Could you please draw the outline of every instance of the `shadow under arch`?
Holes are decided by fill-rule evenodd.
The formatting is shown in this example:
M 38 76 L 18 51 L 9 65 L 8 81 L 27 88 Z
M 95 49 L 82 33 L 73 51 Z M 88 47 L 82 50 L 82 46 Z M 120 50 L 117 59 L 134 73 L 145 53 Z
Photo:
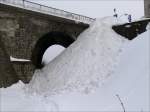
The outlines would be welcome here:
M 49 33 L 48 33 L 41 37 L 37 42 L 32 52 L 31 60 L 33 64 L 33 66 L 34 64 L 36 68 L 41 69 L 44 65 L 42 63 L 42 58 L 44 54 L 48 47 L 52 46 L 53 45 L 60 45 L 66 48 L 75 41 L 75 39 L 67 34 L 63 32 L 54 31 Z

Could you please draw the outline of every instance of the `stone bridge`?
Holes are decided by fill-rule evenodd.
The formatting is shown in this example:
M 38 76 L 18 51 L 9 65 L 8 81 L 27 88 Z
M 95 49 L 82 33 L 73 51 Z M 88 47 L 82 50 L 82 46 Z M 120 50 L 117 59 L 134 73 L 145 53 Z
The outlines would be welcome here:
M 41 60 L 42 62 L 42 57 L 46 49 L 51 45 L 55 44 L 59 44 L 65 47 L 68 47 L 77 37 L 81 32 L 87 28 L 89 23 L 90 23 L 95 20 L 94 19 L 84 16 L 57 9 L 51 7 L 45 6 L 35 3 L 30 2 L 25 0 L 0 0 L 0 76 L 1 74 L 0 79 L 1 84 L 0 85 L 5 87 L 14 82 L 14 81 L 21 80 L 26 83 L 30 80 L 33 74 L 35 68 L 40 68 L 42 67 Z M 10 56 L 16 58 L 21 59 L 32 60 L 30 61 L 10 61 Z
M 31 79 L 34 71 L 37 67 L 39 69 L 43 67 L 42 60 L 43 55 L 45 51 L 48 47 L 52 45 L 57 44 L 67 47 L 76 40 L 77 36 L 88 27 L 90 23 L 94 21 L 95 19 L 80 15 L 57 9 L 51 7 L 45 6 L 39 4 L 24 0 L 0 0 L 0 87 L 7 87 L 21 79 L 24 83 L 28 83 Z M 128 23 L 120 25 L 116 25 L 112 26 L 112 29 L 121 35 L 131 40 L 137 36 L 137 35 L 146 31 L 146 27 L 150 19 L 145 19 L 147 20 L 143 20 L 136 22 Z M 145 0 L 145 13 L 146 17 L 150 17 L 149 8 L 150 10 L 150 0 Z M 18 61 L 18 59 L 23 59 L 25 60 Z M 17 60 L 13 59 L 17 58 Z

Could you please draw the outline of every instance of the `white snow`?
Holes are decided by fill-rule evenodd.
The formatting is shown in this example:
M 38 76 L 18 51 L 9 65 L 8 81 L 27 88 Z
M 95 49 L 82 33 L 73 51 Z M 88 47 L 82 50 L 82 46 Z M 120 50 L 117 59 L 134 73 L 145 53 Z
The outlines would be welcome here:
M 58 94 L 59 92 L 70 91 L 75 90 L 85 92 L 89 92 L 96 88 L 106 80 L 113 72 L 118 60 L 118 56 L 121 50 L 121 47 L 123 43 L 127 41 L 125 38 L 118 35 L 112 30 L 112 24 L 116 24 L 118 19 L 114 18 L 104 18 L 98 20 L 89 26 L 91 27 L 85 31 L 81 34 L 80 35 L 76 41 L 57 57 L 41 70 L 36 70 L 36 71 L 29 85 L 29 91 L 32 90 L 30 91 L 36 92 L 40 94 Z
M 52 102 L 47 102 L 46 100 L 39 96 L 35 95 L 29 96 L 31 95 L 29 95 L 24 92 L 24 88 L 25 84 L 23 84 L 20 80 L 18 83 L 13 85 L 10 87 L 5 89 L 3 88 L 0 89 L 0 108 L 1 106 L 0 111 L 3 112 L 9 112 L 7 111 L 12 112 L 12 111 L 15 112 L 30 112 L 49 111 L 53 110 L 53 107 L 56 111 L 57 109 L 57 108 L 53 102 L 51 101 Z
M 149 23 L 146 28 L 148 30 L 150 30 L 150 23 Z
M 14 62 L 12 61 L 24 62 L 30 62 L 30 60 L 25 59 L 15 58 L 11 56 L 10 57 L 10 61 Z
M 121 103 L 122 102 L 124 106 L 126 111 L 132 111 L 141 112 L 150 111 L 149 105 L 150 105 L 149 98 L 150 100 L 149 93 L 150 95 L 149 87 L 150 89 L 149 82 L 150 84 L 149 57 L 149 39 L 150 31 L 143 33 L 133 40 L 124 44 L 122 43 L 127 42 L 122 37 L 116 34 L 110 29 L 110 25 L 107 18 L 102 22 L 98 21 L 94 24 L 89 29 L 79 36 L 80 38 L 60 55 L 51 62 L 42 70 L 36 71 L 35 75 L 30 85 L 31 89 L 36 90 L 33 94 L 27 93 L 30 91 L 23 91 L 28 90 L 27 86 L 20 82 L 5 89 L 3 88 L 0 89 L 1 99 L 1 111 L 65 111 L 123 111 Z M 56 84 L 57 92 L 63 86 L 71 84 L 71 82 L 63 85 L 62 81 L 65 78 L 62 76 L 67 76 L 66 79 L 68 78 L 70 79 L 63 81 L 74 81 L 78 78 L 83 78 L 76 81 L 85 81 L 84 83 L 88 85 L 81 85 L 79 82 L 76 91 L 65 91 L 64 93 L 58 94 L 51 96 L 47 94 L 42 94 L 42 93 L 55 91 L 50 84 L 53 84 L 47 80 L 50 80 Z M 118 51 L 121 47 L 123 45 L 123 50 L 120 55 L 120 59 L 119 64 L 114 73 L 108 72 L 112 74 L 107 77 L 107 70 L 113 70 L 114 65 L 115 56 L 118 55 Z M 57 61 L 58 59 L 61 65 L 63 61 L 65 61 L 63 56 L 67 56 L 68 62 L 65 63 L 70 66 L 65 65 L 61 66 L 57 69 Z M 96 81 L 93 79 L 98 77 L 102 77 L 101 81 L 106 80 L 102 85 L 97 87 L 97 79 Z M 65 70 L 59 71 L 54 75 L 61 77 L 56 77 L 49 74 L 56 72 L 56 70 L 61 70 L 61 67 Z M 96 67 L 99 66 L 104 69 L 95 69 L 98 71 L 93 70 L 92 68 Z M 87 90 L 83 92 L 79 92 L 79 88 Z M 93 88 L 95 87 L 94 91 L 90 93 L 89 89 Z M 99 64 L 111 64 L 104 67 Z M 67 69 L 70 69 L 71 74 L 68 74 Z M 88 82 L 94 80 L 94 83 L 88 84 Z M 118 99 L 116 95 L 119 95 L 121 102 Z M 79 70 L 79 67 L 83 67 L 83 70 Z M 81 40 L 84 44 L 84 47 L 80 42 Z M 46 83 L 50 86 L 44 87 Z M 49 72 L 48 70 L 50 66 L 52 67 Z M 86 89 L 84 88 L 90 86 L 90 88 Z M 72 83 L 71 87 L 75 87 Z M 42 95 L 38 95 L 40 91 Z M 76 62 L 73 66 L 72 64 L 76 61 Z M 103 75 L 96 73 L 103 73 Z M 82 75 L 86 76 L 88 77 L 82 77 Z M 44 88 L 37 88 L 38 86 Z M 67 55 L 69 52 L 70 57 Z M 56 66 L 56 69 L 52 68 Z M 97 33 L 97 28 L 99 30 Z M 111 46 L 112 48 L 108 50 Z M 87 42 L 86 44 L 83 42 Z M 97 46 L 96 48 L 93 46 Z M 80 63 L 84 61 L 84 63 Z M 80 45 L 77 47 L 75 46 Z M 56 79 L 59 78 L 60 80 Z M 99 52 L 96 51 L 99 50 Z M 77 57 L 80 56 L 80 58 Z M 90 73 L 90 75 L 87 74 Z

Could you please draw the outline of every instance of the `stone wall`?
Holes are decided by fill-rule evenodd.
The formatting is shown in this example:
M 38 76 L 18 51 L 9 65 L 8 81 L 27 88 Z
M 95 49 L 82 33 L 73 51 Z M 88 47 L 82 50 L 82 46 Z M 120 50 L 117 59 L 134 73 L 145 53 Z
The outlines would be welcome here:
M 64 32 L 70 35 L 75 38 L 85 29 L 89 26 L 88 25 L 80 23 L 76 23 L 73 21 L 61 18 L 43 14 L 26 10 L 13 7 L 1 4 L 0 5 L 0 37 L 1 41 L 5 47 L 5 49 L 8 55 L 7 58 L 10 56 L 17 58 L 27 59 L 31 60 L 32 51 L 35 45 L 39 38 L 48 33 L 52 31 L 59 31 Z M 20 79 L 25 82 L 29 82 L 33 74 L 35 67 L 31 64 L 33 63 L 27 63 L 21 62 L 19 63 L 15 62 L 13 63 L 12 64 L 12 68 L 16 73 L 19 78 Z M 0 73 L 5 72 L 3 68 L 2 70 L 2 65 L 0 65 Z M 0 78 L 1 80 L 1 75 Z
M 4 45 L 2 41 L 1 40 L 1 36 L 0 39 L 0 87 L 5 87 L 9 86 L 14 83 L 16 83 L 19 79 L 14 69 L 12 64 L 11 63 L 9 59 L 9 55 L 7 53 Z M 1 35 L 1 31 L 0 33 Z
M 144 4 L 145 14 L 146 17 L 150 17 L 150 0 L 144 0 Z

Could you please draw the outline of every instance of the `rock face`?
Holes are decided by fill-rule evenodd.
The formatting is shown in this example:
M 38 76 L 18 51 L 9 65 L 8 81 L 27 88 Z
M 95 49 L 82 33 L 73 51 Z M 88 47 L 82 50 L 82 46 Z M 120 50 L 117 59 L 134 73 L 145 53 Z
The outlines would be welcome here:
M 11 85 L 12 84 L 17 82 L 18 80 L 18 78 L 14 69 L 9 59 L 9 56 L 6 51 L 2 41 L 1 42 L 1 37 L 0 40 L 0 87 L 6 87 Z
M 1 77 L 0 75 L 0 80 L 3 81 L 5 80 L 4 76 L 7 76 L 7 79 L 11 75 L 15 74 L 15 71 L 19 79 L 26 83 L 27 82 L 29 82 L 32 77 L 35 67 L 32 63 L 14 62 L 12 64 L 13 67 L 9 69 L 10 65 L 9 56 L 11 56 L 15 58 L 31 60 L 31 57 L 34 51 L 34 48 L 37 42 L 40 38 L 43 38 L 43 36 L 53 31 L 56 31 L 65 33 L 69 35 L 75 39 L 82 31 L 88 27 L 88 25 L 87 24 L 77 23 L 75 21 L 53 16 L 52 15 L 48 15 L 37 12 L 27 10 L 2 4 L 0 4 L 0 37 L 1 41 L 0 48 L 0 71 Z M 4 72 L 6 75 L 3 76 Z M 7 51 L 7 57 L 6 55 L 5 57 L 6 53 Z M 6 71 L 10 73 L 5 73 Z M 14 70 L 11 69 L 14 68 Z M 2 86 L 1 83 L 0 86 Z

